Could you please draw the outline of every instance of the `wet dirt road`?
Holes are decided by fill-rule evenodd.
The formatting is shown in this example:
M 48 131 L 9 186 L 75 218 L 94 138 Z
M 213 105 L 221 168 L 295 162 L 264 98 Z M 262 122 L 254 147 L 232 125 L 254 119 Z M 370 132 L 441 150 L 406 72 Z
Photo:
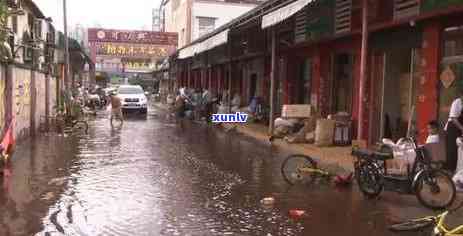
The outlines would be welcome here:
M 3 179 L 3 185 L 0 194 L 0 235 L 207 235 L 394 235 L 385 228 L 391 222 L 431 213 L 422 209 L 414 197 L 406 197 L 396 194 L 385 194 L 380 201 L 366 201 L 355 188 L 337 189 L 326 185 L 307 187 L 289 187 L 281 178 L 280 165 L 286 155 L 269 146 L 238 135 L 229 134 L 199 125 L 187 125 L 183 131 L 152 109 L 146 120 L 130 116 L 122 129 L 111 129 L 105 115 L 101 114 L 90 123 L 89 134 L 78 137 L 42 136 L 18 146 L 11 168 L 7 170 L 10 176 Z M 288 212 L 291 208 L 307 210 L 307 217 L 300 220 L 289 219 Z M 271 207 L 263 207 L 259 201 L 266 196 L 274 196 L 277 202 Z

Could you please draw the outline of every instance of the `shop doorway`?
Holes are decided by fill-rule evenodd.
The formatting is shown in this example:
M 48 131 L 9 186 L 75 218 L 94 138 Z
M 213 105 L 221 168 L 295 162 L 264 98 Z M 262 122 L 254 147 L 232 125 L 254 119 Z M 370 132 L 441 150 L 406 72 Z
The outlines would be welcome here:
M 297 103 L 302 104 L 309 104 L 311 103 L 310 98 L 311 100 L 311 87 L 312 75 L 311 60 L 307 58 L 303 60 L 299 67 L 299 82 L 297 87 L 295 88 L 298 90 L 296 94 L 298 94 L 297 99 Z
M 353 84 L 353 74 L 352 76 L 353 68 L 353 55 L 346 53 L 341 53 L 334 56 L 334 65 L 333 96 L 333 103 L 332 105 L 334 113 L 342 112 L 346 112 L 352 114 Z
M 257 88 L 257 73 L 256 75 L 255 73 L 250 76 L 250 89 L 249 93 L 250 95 L 250 99 L 254 98 L 256 96 Z
M 416 105 L 418 93 L 418 82 L 421 74 L 420 61 L 420 50 L 409 48 L 407 49 L 397 49 L 374 56 L 371 67 L 372 85 L 373 95 L 372 93 L 373 102 L 370 113 L 370 143 L 375 143 L 379 141 L 383 138 L 389 138 L 395 140 L 407 136 L 409 131 L 411 135 L 416 129 Z

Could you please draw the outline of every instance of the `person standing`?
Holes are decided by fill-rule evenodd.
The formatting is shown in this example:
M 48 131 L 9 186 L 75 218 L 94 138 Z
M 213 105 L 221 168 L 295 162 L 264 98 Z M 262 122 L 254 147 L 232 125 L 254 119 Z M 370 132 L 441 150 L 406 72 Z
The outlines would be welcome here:
M 121 123 L 122 126 L 123 122 L 122 105 L 121 99 L 118 96 L 117 97 L 115 92 L 112 92 L 110 95 L 111 107 L 111 111 L 110 122 L 112 126 L 113 124 L 113 119 L 119 119 Z
M 179 93 L 176 98 L 175 101 L 175 110 L 176 122 L 179 123 L 181 128 L 183 128 L 183 119 L 185 116 L 185 98 L 183 94 Z
M 459 91 L 459 97 L 456 98 L 452 103 L 449 114 L 449 118 L 445 128 L 446 132 L 447 156 L 447 161 L 446 166 L 448 170 L 455 171 L 457 163 L 458 157 L 458 148 L 456 142 L 457 138 L 462 136 L 463 130 L 463 113 L 462 115 L 463 107 L 463 88 L 460 87 L 458 93 Z

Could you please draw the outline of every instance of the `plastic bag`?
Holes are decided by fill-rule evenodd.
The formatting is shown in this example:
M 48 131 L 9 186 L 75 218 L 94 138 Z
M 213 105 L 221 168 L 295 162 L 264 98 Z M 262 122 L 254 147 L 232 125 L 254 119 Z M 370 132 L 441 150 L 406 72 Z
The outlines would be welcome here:
M 463 170 L 458 172 L 457 173 L 453 178 L 453 180 L 455 184 L 456 188 L 458 192 L 463 192 Z
M 333 140 L 335 124 L 336 121 L 327 119 L 319 119 L 316 124 L 315 135 L 315 145 L 318 146 L 330 146 L 333 144 Z
M 414 162 L 416 157 L 416 153 L 413 147 L 413 144 L 409 143 L 406 139 L 401 139 L 396 143 L 389 139 L 382 139 L 383 144 L 391 148 L 393 152 L 394 159 L 387 161 L 388 167 L 392 173 L 399 174 L 405 174 L 407 170 L 407 166 L 412 166 Z
M 456 173 L 462 172 L 463 170 L 463 138 L 459 137 L 461 138 L 457 138 L 456 142 L 458 147 L 458 157 L 457 164 Z

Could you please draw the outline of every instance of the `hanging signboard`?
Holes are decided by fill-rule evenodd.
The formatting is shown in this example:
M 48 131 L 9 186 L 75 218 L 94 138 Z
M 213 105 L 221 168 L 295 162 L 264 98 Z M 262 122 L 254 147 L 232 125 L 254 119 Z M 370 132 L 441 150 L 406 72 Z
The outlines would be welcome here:
M 145 58 L 162 58 L 166 57 L 176 49 L 173 47 L 168 47 L 160 45 L 131 44 L 121 43 L 102 42 L 100 43 L 96 43 L 94 44 L 96 55 L 105 55 L 126 57 Z
M 89 42 L 108 42 L 131 43 L 156 44 L 168 45 L 177 46 L 178 42 L 178 33 L 165 32 L 145 31 L 121 30 L 104 29 L 94 28 L 89 28 L 88 31 L 88 38 Z

